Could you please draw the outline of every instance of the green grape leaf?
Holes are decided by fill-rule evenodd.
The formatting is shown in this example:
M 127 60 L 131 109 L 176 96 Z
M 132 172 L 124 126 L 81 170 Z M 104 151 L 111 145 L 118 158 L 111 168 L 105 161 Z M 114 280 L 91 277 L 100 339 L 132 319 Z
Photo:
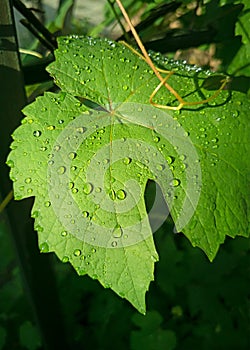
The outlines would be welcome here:
M 13 181 L 15 200 L 35 196 L 32 212 L 41 252 L 55 252 L 62 261 L 71 263 L 79 275 L 87 274 L 132 303 L 141 313 L 145 313 L 145 294 L 153 278 L 154 264 L 158 259 L 152 235 L 161 226 L 170 211 L 175 223 L 176 232 L 183 232 L 194 246 L 201 247 L 212 261 L 227 234 L 233 238 L 237 235 L 248 236 L 247 193 L 248 156 L 247 149 L 247 115 L 250 103 L 242 93 L 223 91 L 207 104 L 191 106 L 180 111 L 156 108 L 149 101 L 150 95 L 159 82 L 144 60 L 125 46 L 108 40 L 72 36 L 58 38 L 59 47 L 55 54 L 57 59 L 48 69 L 62 91 L 58 94 L 46 93 L 24 109 L 25 118 L 13 134 L 12 148 L 7 163 L 11 168 L 10 176 Z M 220 85 L 221 77 L 178 62 L 168 62 L 158 54 L 152 57 L 158 66 L 176 72 L 168 81 L 186 101 L 198 101 L 213 95 Z M 153 99 L 160 105 L 172 105 L 176 103 L 174 96 L 162 87 Z M 144 195 L 148 180 L 154 180 L 157 184 L 151 207 L 146 209 Z M 168 207 L 164 206 L 162 193 Z

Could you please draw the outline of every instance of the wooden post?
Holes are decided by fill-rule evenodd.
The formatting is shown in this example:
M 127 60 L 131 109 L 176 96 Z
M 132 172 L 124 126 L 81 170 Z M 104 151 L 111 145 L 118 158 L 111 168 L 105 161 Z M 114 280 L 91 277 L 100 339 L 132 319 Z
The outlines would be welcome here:
M 39 328 L 43 344 L 43 349 L 53 350 L 56 349 L 70 349 L 65 340 L 65 332 L 63 328 L 63 320 L 60 313 L 60 308 L 57 291 L 55 277 L 50 265 L 50 256 L 39 253 L 37 245 L 36 233 L 33 229 L 33 222 L 30 217 L 30 212 L 33 200 L 13 201 L 6 208 L 6 212 L 8 219 L 16 252 L 20 270 L 24 281 L 24 290 L 27 296 L 34 314 L 34 318 Z M 14 21 L 12 2 L 9 0 L 1 0 L 0 21 L 0 166 L 0 185 L 1 197 L 5 198 L 13 186 L 9 178 L 9 169 L 5 164 L 11 142 L 11 134 L 20 123 L 22 116 L 21 110 L 26 103 L 26 99 L 24 85 L 19 56 L 16 32 Z

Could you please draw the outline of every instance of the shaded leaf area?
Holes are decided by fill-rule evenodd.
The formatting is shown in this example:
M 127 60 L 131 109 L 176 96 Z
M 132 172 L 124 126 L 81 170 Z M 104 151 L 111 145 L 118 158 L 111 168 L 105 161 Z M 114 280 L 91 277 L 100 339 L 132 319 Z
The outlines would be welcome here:
M 49 66 L 49 71 L 62 91 L 58 94 L 47 93 L 24 109 L 25 117 L 13 136 L 12 151 L 8 158 L 16 200 L 35 195 L 35 202 L 32 212 L 42 252 L 55 252 L 63 262 L 70 262 L 80 275 L 87 274 L 129 301 L 141 312 L 145 314 L 145 294 L 153 277 L 154 264 L 158 259 L 152 235 L 167 217 L 166 211 L 159 220 L 157 208 L 152 213 L 152 218 L 158 217 L 150 225 L 143 196 L 148 179 L 156 181 L 160 187 L 175 223 L 175 231 L 182 231 L 189 239 L 193 246 L 199 246 L 212 261 L 226 236 L 248 236 L 248 197 L 247 189 L 248 162 L 248 144 L 247 117 L 249 109 L 249 102 L 243 93 L 224 91 L 207 105 L 197 105 L 177 112 L 154 108 L 149 102 L 149 97 L 159 82 L 143 59 L 122 45 L 106 40 L 78 37 L 58 38 L 59 48 L 56 52 L 56 62 Z M 198 101 L 213 95 L 214 91 L 220 87 L 221 76 L 212 76 L 216 86 L 205 89 L 212 77 L 210 73 L 178 62 L 170 62 L 155 54 L 154 59 L 159 66 L 176 71 L 169 81 L 182 97 L 189 101 Z M 166 105 L 176 105 L 175 97 L 162 88 L 155 97 L 155 103 Z M 86 100 L 96 103 L 97 109 L 91 109 L 80 102 Z

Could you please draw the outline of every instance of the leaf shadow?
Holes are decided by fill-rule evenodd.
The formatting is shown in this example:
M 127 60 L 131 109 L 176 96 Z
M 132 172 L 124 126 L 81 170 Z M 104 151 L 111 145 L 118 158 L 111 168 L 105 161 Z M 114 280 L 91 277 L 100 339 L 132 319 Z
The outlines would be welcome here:
M 223 106 L 227 104 L 231 100 L 233 91 L 241 92 L 242 93 L 247 94 L 250 89 L 250 77 L 244 76 L 233 77 L 230 76 L 229 80 L 226 84 L 222 91 L 227 91 L 228 94 L 224 101 L 219 103 L 215 103 L 217 96 L 212 101 L 211 99 L 212 104 L 209 102 L 195 108 L 188 108 L 184 106 L 184 110 L 194 110 L 198 111 L 207 108 L 215 108 Z M 201 89 L 205 89 L 208 91 L 215 91 L 220 89 L 222 76 L 221 74 L 214 75 L 205 79 L 201 86 L 199 83 L 200 79 L 197 72 L 193 77 L 193 79 L 195 86 L 195 90 L 185 95 L 184 98 L 186 98 L 196 92 L 200 96 L 201 100 L 205 100 L 207 97 L 202 91 Z

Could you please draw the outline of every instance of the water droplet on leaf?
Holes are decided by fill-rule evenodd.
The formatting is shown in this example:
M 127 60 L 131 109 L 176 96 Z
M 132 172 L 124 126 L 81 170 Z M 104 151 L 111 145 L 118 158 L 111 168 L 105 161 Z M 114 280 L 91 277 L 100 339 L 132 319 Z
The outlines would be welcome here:
M 37 130 L 33 132 L 33 136 L 36 137 L 40 137 L 42 133 L 40 130 Z
M 128 157 L 126 157 L 123 159 L 123 163 L 127 165 L 131 163 L 132 159 Z
M 110 196 L 111 200 L 115 200 L 116 199 L 116 195 L 114 190 L 112 188 L 109 192 L 109 198 Z
M 39 215 L 39 211 L 35 211 L 31 213 L 33 214 L 31 215 L 33 218 L 37 218 Z
M 120 189 L 116 192 L 116 197 L 120 200 L 124 200 L 126 197 L 126 192 L 124 190 Z
M 121 238 L 123 234 L 123 231 L 121 227 L 120 226 L 119 224 L 118 226 L 114 228 L 113 233 L 113 237 L 116 238 Z
M 64 263 L 67 263 L 69 261 L 69 257 L 68 256 L 64 256 L 62 259 L 63 264 Z
M 47 242 L 43 242 L 42 245 L 41 243 L 39 247 L 40 251 L 40 252 L 45 253 L 49 252 L 49 246 Z
M 174 158 L 170 156 L 168 156 L 167 155 L 166 160 L 168 164 L 172 164 L 174 162 Z
M 9 167 L 13 168 L 14 166 L 14 162 L 12 160 L 8 160 L 6 163 Z
M 55 146 L 54 147 L 54 151 L 59 151 L 61 148 L 61 146 L 57 145 Z
M 81 250 L 80 249 L 76 249 L 75 251 L 74 249 L 74 256 L 79 257 L 81 254 Z
M 173 180 L 172 178 L 171 185 L 174 187 L 176 187 L 180 185 L 180 180 L 175 178 Z
M 70 152 L 68 156 L 69 156 L 69 158 L 73 160 L 74 159 L 76 158 L 77 154 L 74 152 Z
M 157 170 L 161 171 L 164 170 L 164 165 L 163 164 L 159 164 L 156 166 Z
M 87 195 L 88 195 L 92 192 L 93 188 L 93 185 L 90 183 L 85 183 L 83 186 L 83 192 Z
M 83 133 L 86 131 L 86 128 L 82 127 L 78 127 L 76 130 L 77 132 L 82 134 Z
M 69 182 L 69 186 L 68 184 L 69 189 L 73 189 L 74 187 L 74 182 Z
M 58 168 L 57 173 L 61 175 L 65 173 L 66 171 L 66 167 L 64 166 L 62 166 Z

